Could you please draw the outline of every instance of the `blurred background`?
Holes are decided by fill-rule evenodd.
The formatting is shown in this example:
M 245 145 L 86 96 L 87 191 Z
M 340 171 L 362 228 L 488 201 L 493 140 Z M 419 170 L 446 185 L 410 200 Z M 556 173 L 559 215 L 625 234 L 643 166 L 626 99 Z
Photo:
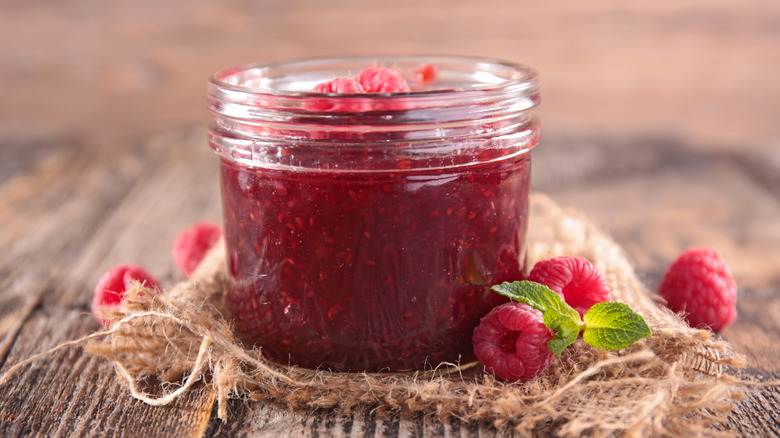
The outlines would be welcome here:
M 234 65 L 312 56 L 432 53 L 494 57 L 533 65 L 541 73 L 545 133 L 610 135 L 663 133 L 709 148 L 741 150 L 780 142 L 780 2 L 769 0 L 618 1 L 540 2 L 509 0 L 403 0 L 379 2 L 353 0 L 261 1 L 140 0 L 119 3 L 96 0 L 67 0 L 51 1 L 3 0 L 0 6 L 0 132 L 7 138 L 19 130 L 39 132 L 41 136 L 114 146 L 121 142 L 141 140 L 176 127 L 205 126 L 210 117 L 205 108 L 205 82 L 214 71 Z

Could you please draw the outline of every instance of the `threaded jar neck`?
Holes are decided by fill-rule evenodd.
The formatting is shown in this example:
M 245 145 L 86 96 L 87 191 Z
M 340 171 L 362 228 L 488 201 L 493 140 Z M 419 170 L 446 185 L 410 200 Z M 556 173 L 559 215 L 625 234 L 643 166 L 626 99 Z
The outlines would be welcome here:
M 312 154 L 339 148 L 339 155 L 348 155 L 349 149 L 373 149 L 377 154 L 368 154 L 367 159 L 386 157 L 391 148 L 390 155 L 424 156 L 427 162 L 421 166 L 429 167 L 437 162 L 427 159 L 439 155 L 441 165 L 459 162 L 444 155 L 461 154 L 468 148 L 500 148 L 513 147 L 526 150 L 537 143 L 531 137 L 538 136 L 538 124 L 533 108 L 539 104 L 538 75 L 531 67 L 484 58 L 410 56 L 402 57 L 312 59 L 271 64 L 254 64 L 223 70 L 211 77 L 207 85 L 208 109 L 216 115 L 209 132 L 209 140 L 215 150 L 224 156 L 250 164 L 314 167 L 329 166 L 320 160 L 311 163 Z M 405 77 L 413 89 L 408 92 L 336 94 L 311 92 L 317 84 L 340 76 L 351 77 L 364 68 L 376 65 L 391 67 Z M 413 82 L 414 70 L 423 65 L 434 65 L 437 70 L 436 80 L 427 85 Z M 289 149 L 282 163 L 276 161 L 280 147 Z M 360 167 L 358 163 L 343 162 L 339 166 Z

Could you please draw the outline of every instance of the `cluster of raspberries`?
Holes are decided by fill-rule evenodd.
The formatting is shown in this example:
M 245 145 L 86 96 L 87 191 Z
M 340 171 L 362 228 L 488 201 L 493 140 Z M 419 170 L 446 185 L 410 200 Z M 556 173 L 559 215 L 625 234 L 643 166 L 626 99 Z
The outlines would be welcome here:
M 532 379 L 549 365 L 554 355 L 548 348 L 548 343 L 554 336 L 553 331 L 544 325 L 542 313 L 526 304 L 517 302 L 510 302 L 494 308 L 483 318 L 473 334 L 473 341 L 475 354 L 488 371 L 509 382 Z M 593 304 L 610 300 L 610 290 L 603 276 L 587 259 L 580 257 L 557 257 L 537 263 L 525 279 L 545 285 L 559 295 L 582 316 Z
M 409 92 L 410 88 L 406 80 L 396 71 L 392 69 L 384 67 L 370 67 L 360 71 L 354 78 L 350 77 L 339 77 L 316 85 L 312 91 L 316 93 L 377 93 L 400 92 Z
M 512 302 L 495 307 L 483 318 L 473 334 L 474 352 L 487 370 L 506 381 L 528 380 L 536 376 L 549 365 L 553 358 L 553 353 L 546 347 L 555 334 L 544 325 L 542 312 L 522 303 Z M 737 288 L 729 269 L 718 252 L 711 248 L 693 248 L 682 254 L 669 268 L 659 288 L 659 295 L 670 309 L 681 314 L 691 326 L 721 330 L 736 319 L 736 300 Z M 584 257 L 558 257 L 537 263 L 525 279 L 545 285 L 558 294 L 582 316 L 593 304 L 610 300 L 610 291 L 602 274 Z

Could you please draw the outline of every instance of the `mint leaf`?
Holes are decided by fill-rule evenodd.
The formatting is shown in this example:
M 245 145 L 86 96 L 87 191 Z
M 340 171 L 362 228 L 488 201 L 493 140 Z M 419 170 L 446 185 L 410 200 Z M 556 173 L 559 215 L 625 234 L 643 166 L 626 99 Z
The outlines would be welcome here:
M 570 317 L 566 316 L 555 310 L 549 309 L 543 313 L 543 321 L 546 326 L 555 331 L 555 337 L 548 342 L 548 349 L 558 356 L 560 356 L 563 350 L 570 345 L 575 342 L 581 330 L 580 325 Z
M 588 344 L 594 347 L 610 350 L 618 350 L 629 346 L 640 339 L 646 338 L 651 335 L 651 330 L 642 317 L 623 303 L 611 302 L 602 302 L 593 305 L 584 316 L 585 328 L 583 334 L 583 340 Z
M 492 287 L 493 291 L 517 301 L 522 302 L 544 313 L 550 309 L 554 310 L 562 315 L 571 318 L 578 325 L 581 321 L 579 313 L 561 299 L 559 295 L 546 286 L 535 282 L 524 280 L 523 281 L 507 282 Z

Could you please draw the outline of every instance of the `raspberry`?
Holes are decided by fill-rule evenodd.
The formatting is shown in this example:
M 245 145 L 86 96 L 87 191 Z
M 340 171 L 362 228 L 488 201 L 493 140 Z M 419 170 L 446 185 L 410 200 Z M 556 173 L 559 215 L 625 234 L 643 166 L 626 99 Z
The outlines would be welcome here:
M 214 224 L 206 222 L 199 222 L 181 231 L 174 240 L 172 251 L 172 255 L 174 262 L 186 275 L 190 275 L 197 267 L 211 247 L 218 241 L 222 234 L 221 228 Z
M 405 79 L 399 73 L 392 69 L 384 67 L 371 67 L 365 69 L 358 73 L 356 79 L 362 86 L 366 92 L 407 92 L 411 90 Z
M 343 77 L 339 77 L 332 80 L 317 84 L 312 91 L 318 93 L 364 93 L 366 91 L 359 81 L 355 79 Z
M 125 292 L 131 281 L 138 281 L 144 284 L 146 288 L 160 290 L 159 282 L 141 267 L 133 265 L 118 265 L 105 273 L 98 281 L 95 288 L 92 304 L 92 313 L 103 325 L 108 326 L 109 322 L 99 316 L 99 311 L 108 311 L 118 309 L 123 301 Z
M 711 248 L 692 248 L 680 255 L 667 271 L 659 288 L 659 295 L 667 301 L 667 306 L 673 311 L 686 314 L 685 318 L 691 326 L 708 326 L 714 331 L 720 331 L 736 319 L 736 308 L 737 286 L 728 267 L 718 252 Z
M 308 100 L 305 104 L 306 109 L 314 111 L 343 112 L 359 112 L 365 110 L 364 105 L 359 103 L 355 103 L 347 99 L 343 99 L 335 97 L 327 98 L 313 98 Z M 316 93 L 339 93 L 356 94 L 365 93 L 365 90 L 359 82 L 352 78 L 341 77 L 317 84 L 312 91 Z
M 312 91 L 316 93 L 346 93 L 351 94 L 401 92 L 410 91 L 408 84 L 400 74 L 394 70 L 383 67 L 370 67 L 359 72 L 356 78 L 340 77 L 316 85 Z M 400 102 L 372 102 L 368 100 L 364 102 L 342 99 L 332 97 L 325 99 L 313 98 L 306 102 L 305 106 L 308 110 L 335 112 L 359 112 L 373 110 L 400 110 L 406 107 Z M 313 138 L 320 138 L 321 134 L 316 134 Z
M 414 79 L 419 83 L 424 85 L 428 84 L 432 82 L 436 79 L 438 75 L 438 71 L 437 67 L 431 64 L 424 64 L 415 69 L 414 74 Z
M 561 295 L 565 302 L 576 310 L 582 317 L 592 305 L 604 301 L 610 301 L 610 290 L 604 278 L 587 259 L 580 257 L 565 257 L 554 258 L 538 262 L 533 268 L 525 280 L 541 283 Z
M 507 382 L 514 382 L 518 380 L 529 380 L 537 375 L 548 366 L 554 354 L 548 349 L 548 343 L 553 337 L 553 332 L 543 324 L 543 317 L 541 312 L 523 303 L 512 302 L 495 307 L 483 318 L 473 333 L 474 352 L 486 369 Z

